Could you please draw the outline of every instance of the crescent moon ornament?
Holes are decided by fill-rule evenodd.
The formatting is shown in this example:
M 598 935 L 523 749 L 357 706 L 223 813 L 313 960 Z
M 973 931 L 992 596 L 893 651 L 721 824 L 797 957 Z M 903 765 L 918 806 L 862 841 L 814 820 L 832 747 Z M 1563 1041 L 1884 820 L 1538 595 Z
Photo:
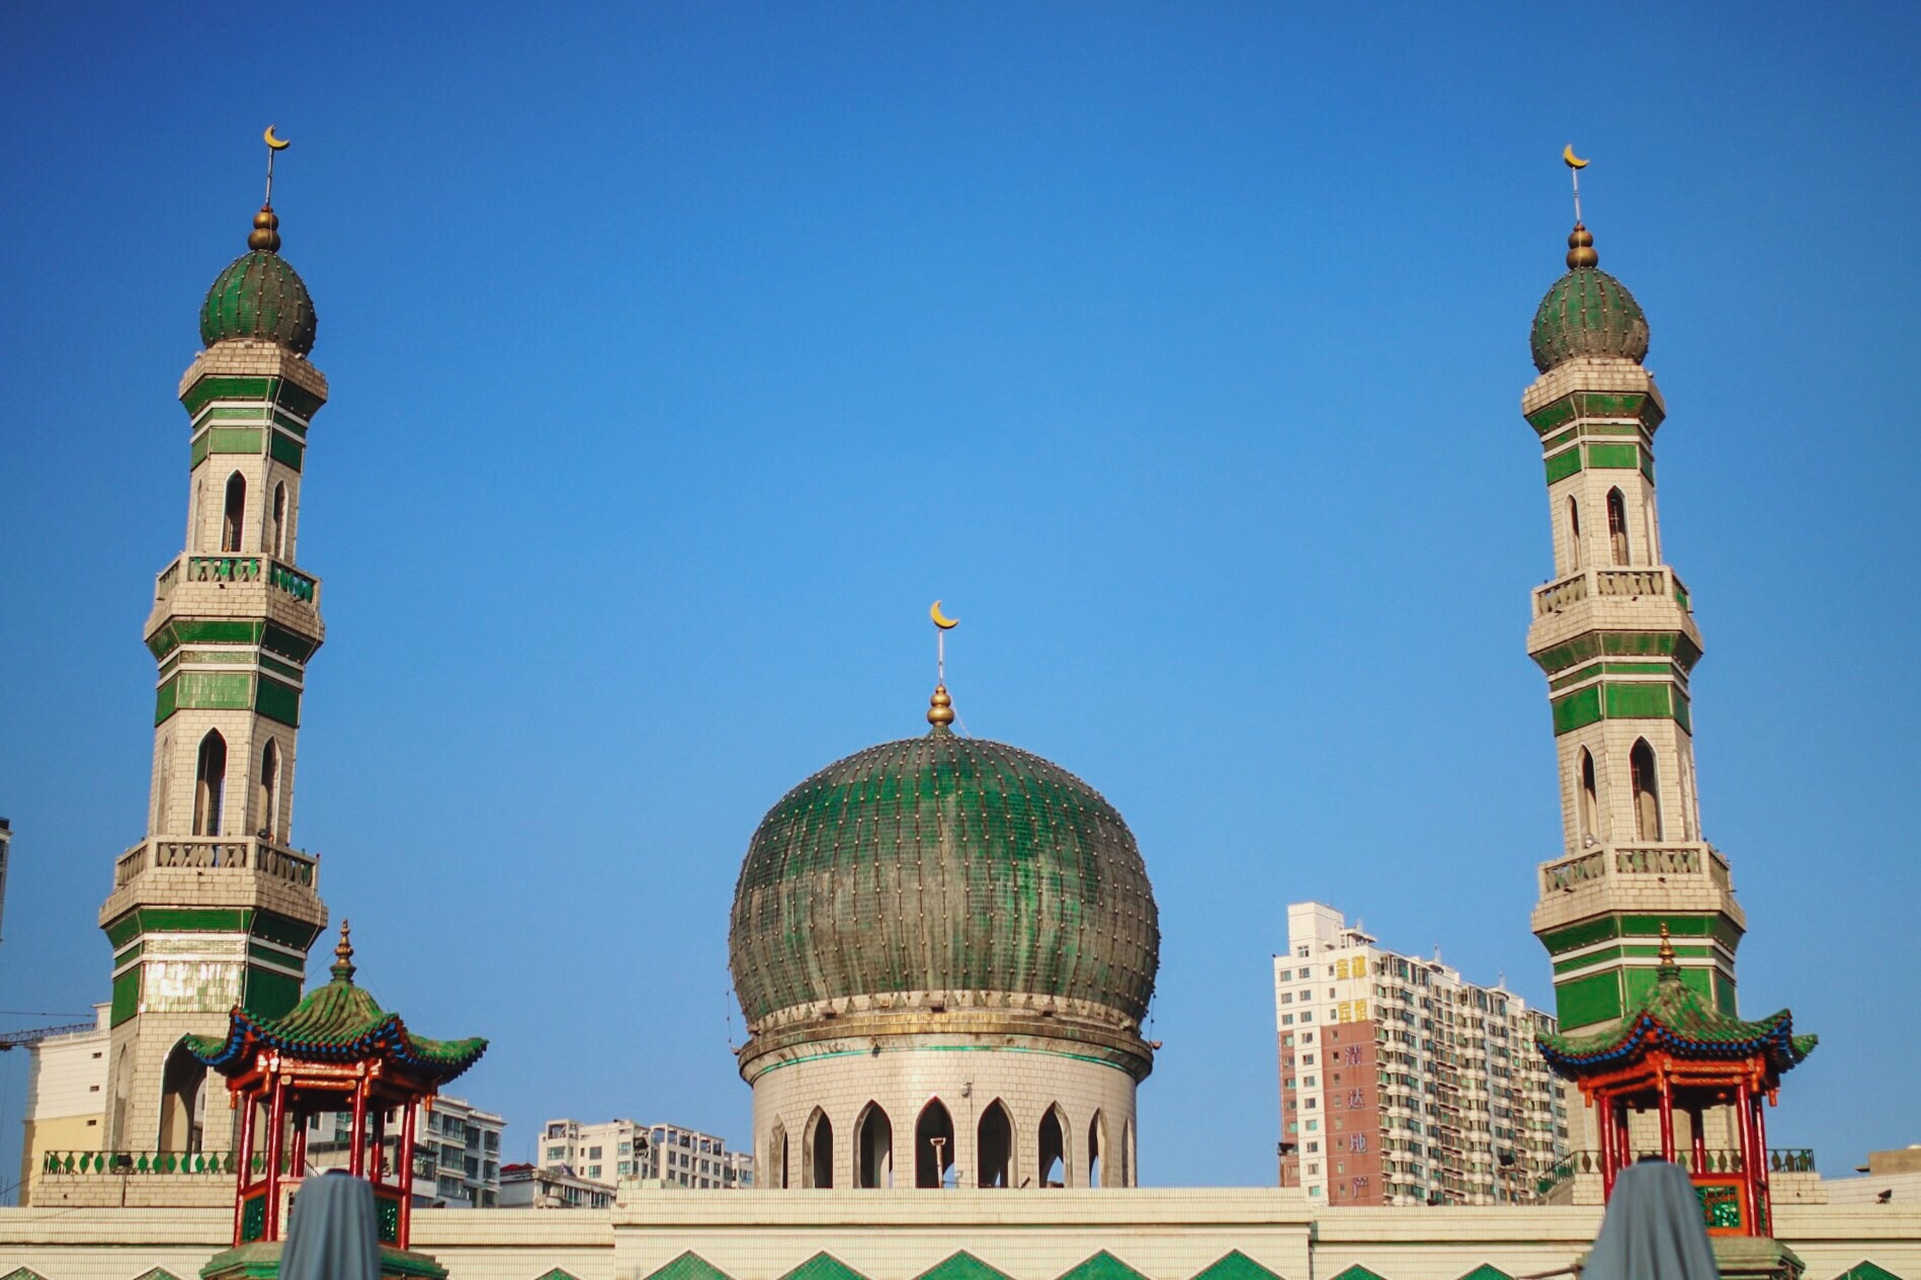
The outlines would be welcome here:
M 944 631 L 955 627 L 959 620 L 947 617 L 942 611 L 940 600 L 936 600 L 931 607 L 929 613 L 930 618 L 937 627 Z
M 1578 170 L 1585 167 L 1591 162 L 1587 159 L 1583 159 L 1576 156 L 1570 143 L 1564 147 L 1563 159 L 1565 164 L 1572 169 Z
M 276 137 L 275 130 L 276 126 L 270 124 L 264 132 L 263 138 L 267 146 L 274 151 L 280 151 L 290 146 L 290 140 L 286 140 Z

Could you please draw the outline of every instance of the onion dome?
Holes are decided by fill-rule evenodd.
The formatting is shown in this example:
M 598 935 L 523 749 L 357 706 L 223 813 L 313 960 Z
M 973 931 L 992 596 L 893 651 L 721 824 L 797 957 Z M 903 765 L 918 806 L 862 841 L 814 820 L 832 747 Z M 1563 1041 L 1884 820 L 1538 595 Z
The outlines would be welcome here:
M 1649 327 L 1639 304 L 1620 281 L 1600 270 L 1592 236 L 1579 222 L 1569 237 L 1568 272 L 1550 288 L 1537 310 L 1531 333 L 1531 351 L 1536 368 L 1543 374 L 1568 360 L 1581 357 L 1622 357 L 1638 363 L 1645 358 L 1649 345 Z
M 880 744 L 836 762 L 799 784 L 770 810 L 752 837 L 735 892 L 730 939 L 730 968 L 750 1030 L 770 1013 L 850 997 L 912 992 L 979 992 L 1098 1005 L 1137 1027 L 1148 1009 L 1158 965 L 1158 912 L 1137 843 L 1118 812 L 1087 783 L 1044 759 L 1010 746 L 951 733 L 952 705 L 942 688 L 935 697 L 927 736 Z
M 278 219 L 269 205 L 254 216 L 254 228 L 248 239 L 250 251 L 230 264 L 216 279 L 208 293 L 200 317 L 200 334 L 205 346 L 236 338 L 274 343 L 304 357 L 311 351 L 316 337 L 317 317 L 309 292 L 298 274 L 279 255 Z

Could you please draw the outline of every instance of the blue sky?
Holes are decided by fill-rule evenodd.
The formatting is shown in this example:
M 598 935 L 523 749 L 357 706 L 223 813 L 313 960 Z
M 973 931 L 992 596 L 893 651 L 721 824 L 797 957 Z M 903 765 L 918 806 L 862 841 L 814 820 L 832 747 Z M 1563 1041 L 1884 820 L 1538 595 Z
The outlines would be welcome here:
M 1871 1149 L 1919 1140 L 1915 837 L 1916 456 L 1903 396 L 1916 368 L 1917 12 L 1912 6 L 1170 5 L 8 7 L 0 22 L 7 200 L 0 208 L 0 423 L 7 445 L 0 805 L 17 832 L 0 955 L 0 1025 L 30 1026 L 105 998 L 109 954 L 94 921 L 117 855 L 144 830 L 153 667 L 139 640 L 152 577 L 181 547 L 187 420 L 173 399 L 206 285 L 244 247 L 269 120 L 291 139 L 276 194 L 287 256 L 313 289 L 333 398 L 312 431 L 299 559 L 324 579 L 329 640 L 309 673 L 293 837 L 324 856 L 324 897 L 354 923 L 364 982 L 422 1032 L 494 1040 L 458 1092 L 509 1116 L 508 1155 L 523 1159 L 544 1117 L 669 1119 L 748 1139 L 724 940 L 737 862 L 760 815 L 805 774 L 868 743 L 919 732 L 931 675 L 930 599 L 958 614 L 949 677 L 966 728 L 1054 758 L 1113 799 L 1138 834 L 1163 912 L 1158 1069 L 1142 1091 L 1141 1174 L 1156 1184 L 1271 1182 L 1277 1101 L 1269 965 L 1294 899 L 1336 903 L 1384 941 L 1545 998 L 1548 962 L 1526 926 L 1536 874 L 1560 841 L 1545 683 L 1523 652 L 1529 590 L 1552 570 L 1538 447 L 1518 411 L 1532 310 L 1559 272 L 1570 215 L 1561 145 L 1587 153 L 1586 211 L 1603 261 L 1646 307 L 1670 416 L 1657 439 L 1666 554 L 1690 586 L 1708 649 L 1693 685 L 1704 828 L 1731 859 L 1752 930 L 1739 955 L 1744 1013 L 1790 1006 L 1823 1047 L 1788 1083 L 1770 1135 L 1843 1171 Z M 0 1054 L 0 1169 L 12 1170 L 26 1062 Z

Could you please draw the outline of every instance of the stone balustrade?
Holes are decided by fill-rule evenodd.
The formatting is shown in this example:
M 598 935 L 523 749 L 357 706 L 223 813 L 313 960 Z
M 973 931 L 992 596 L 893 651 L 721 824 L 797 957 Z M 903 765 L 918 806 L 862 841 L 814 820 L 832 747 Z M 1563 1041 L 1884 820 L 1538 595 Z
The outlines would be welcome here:
M 97 1176 L 139 1176 L 197 1174 L 231 1177 L 236 1173 L 237 1159 L 233 1152 L 56 1151 L 47 1151 L 42 1154 L 41 1173 L 46 1175 Z M 256 1155 L 254 1163 L 257 1170 L 261 1164 L 261 1158 Z
M 1721 890 L 1731 889 L 1731 873 L 1724 855 L 1712 846 L 1704 843 L 1636 844 L 1616 847 L 1598 846 L 1548 864 L 1541 869 L 1543 890 L 1549 893 L 1574 889 L 1582 884 L 1618 876 L 1652 876 L 1672 878 L 1705 878 Z
M 270 556 L 225 554 L 212 556 L 186 555 L 178 557 L 156 576 L 155 603 L 166 602 L 180 583 L 202 583 L 229 584 L 264 583 L 301 604 L 317 606 L 319 586 L 318 580 Z
M 1686 588 L 1670 567 L 1658 566 L 1585 569 L 1534 590 L 1535 614 L 1540 617 L 1555 613 L 1590 597 L 1617 599 L 1654 598 L 1675 601 L 1684 611 L 1691 608 Z
M 115 889 L 123 888 L 149 868 L 185 868 L 203 870 L 250 870 L 312 890 L 317 882 L 318 856 L 286 848 L 261 838 L 155 836 L 128 850 L 116 862 Z

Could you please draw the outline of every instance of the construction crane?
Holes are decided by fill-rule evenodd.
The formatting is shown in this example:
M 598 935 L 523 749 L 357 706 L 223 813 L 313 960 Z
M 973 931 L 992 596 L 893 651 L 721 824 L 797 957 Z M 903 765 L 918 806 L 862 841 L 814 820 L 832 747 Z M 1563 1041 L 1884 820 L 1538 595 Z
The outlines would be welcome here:
M 27 1030 L 0 1033 L 0 1052 L 10 1051 L 18 1046 L 31 1046 L 49 1038 L 95 1030 L 97 1023 L 85 1022 Z

